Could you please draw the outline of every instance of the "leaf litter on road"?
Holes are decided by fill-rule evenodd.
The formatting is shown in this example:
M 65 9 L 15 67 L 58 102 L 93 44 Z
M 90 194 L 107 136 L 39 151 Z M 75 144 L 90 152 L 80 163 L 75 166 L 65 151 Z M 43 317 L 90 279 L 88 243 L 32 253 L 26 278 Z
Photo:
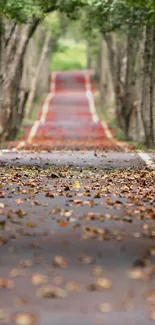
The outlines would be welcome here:
M 36 289 L 36 296 L 42 298 L 64 298 L 74 292 L 80 295 L 83 291 L 83 287 L 89 291 L 113 292 L 116 284 L 106 274 L 107 261 L 99 265 L 97 256 L 86 250 L 87 245 L 95 243 L 99 240 L 101 246 L 110 242 L 114 245 L 125 240 L 130 236 L 133 241 L 148 240 L 147 264 L 141 262 L 141 258 L 127 272 L 128 277 L 134 280 L 142 280 L 148 283 L 154 278 L 154 261 L 150 260 L 154 257 L 154 247 L 155 229 L 154 225 L 155 215 L 154 181 L 155 177 L 154 172 L 146 168 L 140 170 L 134 169 L 104 171 L 100 169 L 83 168 L 82 171 L 76 169 L 52 166 L 46 169 L 26 167 L 4 167 L 1 171 L 1 181 L 3 185 L 0 195 L 2 201 L 0 207 L 2 218 L 2 226 L 0 230 L 7 233 L 7 237 L 0 236 L 0 247 L 10 244 L 8 252 L 15 252 L 11 241 L 15 242 L 24 236 L 29 241 L 29 236 L 36 237 L 28 246 L 31 254 L 18 263 L 17 269 L 13 268 L 9 273 L 11 278 L 17 278 L 23 276 L 22 270 L 30 272 L 31 276 L 25 273 L 25 277 L 30 279 L 29 283 L 32 287 L 45 285 Z M 83 253 L 72 257 L 70 262 L 70 256 L 57 251 L 55 257 L 51 257 L 49 264 L 54 266 L 54 278 L 46 275 L 45 271 L 44 260 L 40 255 L 37 271 L 32 269 L 37 265 L 31 252 L 39 248 L 44 257 L 45 253 L 42 251 L 46 242 L 45 237 L 52 242 L 54 240 L 55 224 L 66 234 L 68 242 L 65 247 L 66 236 L 62 241 L 65 248 L 73 245 L 69 241 L 69 235 L 78 234 L 78 240 L 84 247 Z M 81 266 L 79 271 L 83 269 L 89 276 L 93 276 L 93 280 L 89 279 L 89 284 L 80 284 L 80 281 L 74 280 L 73 274 L 67 281 L 55 282 L 55 286 L 48 284 L 52 280 L 61 277 L 57 272 L 70 272 L 73 260 Z M 110 302 L 104 301 L 98 305 L 101 312 L 110 312 L 112 307 Z M 11 280 L 7 278 L 1 278 L 1 289 L 9 289 Z M 148 305 L 154 308 L 154 296 L 152 292 L 145 300 Z M 31 325 L 30 320 L 24 316 L 21 324 Z M 37 238 L 38 224 L 45 229 L 40 231 L 41 237 Z M 153 321 L 154 315 L 152 309 L 149 309 L 150 317 Z M 52 227 L 52 231 L 48 232 L 49 222 Z M 23 248 L 17 244 L 15 248 L 19 250 Z M 133 227 L 134 231 L 128 232 L 129 227 Z M 90 266 L 96 264 L 90 271 Z M 86 245 L 84 240 L 89 241 Z M 39 269 L 42 264 L 43 270 Z

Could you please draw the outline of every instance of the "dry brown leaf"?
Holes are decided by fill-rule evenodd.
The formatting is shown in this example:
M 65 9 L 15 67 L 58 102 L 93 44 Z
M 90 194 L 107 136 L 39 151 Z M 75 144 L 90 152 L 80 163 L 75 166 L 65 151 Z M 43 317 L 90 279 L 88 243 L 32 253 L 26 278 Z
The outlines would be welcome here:
M 128 271 L 128 276 L 132 279 L 142 279 L 143 274 L 143 270 L 140 268 L 134 268 Z
M 27 212 L 21 209 L 18 210 L 14 212 L 18 215 L 19 218 L 22 218 L 27 215 Z
M 25 200 L 20 198 L 16 199 L 15 200 L 16 204 L 20 205 L 23 204 Z
M 81 185 L 81 183 L 79 181 L 75 181 L 73 185 L 73 188 L 78 189 L 80 189 Z
M 155 321 L 155 309 L 151 311 L 150 312 L 149 314 L 150 320 Z
M 1 202 L 0 203 L 0 209 L 4 209 L 5 208 L 5 204 Z
M 14 286 L 14 282 L 12 280 L 8 279 L 0 278 L 0 288 L 12 289 Z
M 155 256 L 155 246 L 151 247 L 149 251 L 152 256 Z
M 25 271 L 24 271 L 20 269 L 12 269 L 10 272 L 10 276 L 13 277 L 25 276 L 26 275 Z
M 58 267 L 65 268 L 66 268 L 68 264 L 67 260 L 60 256 L 55 256 L 54 260 L 53 261 L 53 265 Z
M 34 274 L 31 279 L 32 280 L 32 284 L 37 285 L 44 284 L 48 282 L 48 280 L 47 276 L 45 276 L 41 274 Z
M 97 279 L 95 285 L 96 283 L 96 288 L 99 290 L 109 289 L 112 288 L 112 284 L 110 280 L 106 278 L 102 277 Z
M 36 292 L 37 297 L 48 298 L 64 298 L 68 295 L 67 291 L 61 288 L 53 286 L 47 286 L 43 287 L 37 290 L 37 294 Z
M 56 196 L 51 192 L 47 192 L 45 196 L 49 198 L 54 198 Z
M 20 314 L 15 314 L 13 317 L 14 320 L 16 325 L 36 325 L 38 321 L 38 319 L 37 315 L 33 314 L 25 313 L 18 313 Z
M 82 255 L 78 257 L 78 259 L 79 261 L 84 263 L 87 264 L 93 264 L 95 261 L 93 257 L 85 255 Z

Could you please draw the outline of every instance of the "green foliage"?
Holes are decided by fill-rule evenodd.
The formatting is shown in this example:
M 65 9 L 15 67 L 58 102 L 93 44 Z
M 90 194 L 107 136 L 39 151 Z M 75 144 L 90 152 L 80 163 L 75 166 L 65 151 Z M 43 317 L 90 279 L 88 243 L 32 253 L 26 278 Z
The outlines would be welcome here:
M 6 17 L 11 18 L 22 23 L 23 23 L 27 22 L 30 18 L 35 17 L 41 17 L 42 14 L 41 9 L 35 1 L 31 0 L 0 0 L 0 10 L 1 14 L 5 15 Z
M 51 67 L 52 71 L 62 71 L 77 70 L 81 70 L 86 68 L 87 61 L 86 58 L 86 48 L 85 44 L 79 43 L 72 43 L 74 42 L 68 40 L 67 42 L 68 44 L 67 45 L 62 42 L 60 43 L 56 53 L 53 56 L 52 61 L 52 65 Z
M 38 18 L 43 18 L 46 14 L 54 11 L 57 10 L 61 12 L 65 12 L 67 15 L 73 17 L 71 18 L 76 18 L 78 13 L 78 9 L 82 7 L 81 6 L 85 5 L 85 1 L 83 0 L 29 0 L 0 0 L 0 13 L 17 21 L 23 23 L 25 23 L 31 19 L 35 17 Z
M 149 11 L 147 7 L 144 7 L 137 3 L 133 6 L 129 5 L 126 0 L 113 0 L 105 1 L 107 0 L 102 1 L 98 0 L 89 0 L 89 4 L 87 8 L 87 28 L 93 29 L 95 25 L 99 28 L 102 33 L 110 32 L 120 28 L 134 30 L 137 26 L 142 24 L 148 19 L 149 15 Z

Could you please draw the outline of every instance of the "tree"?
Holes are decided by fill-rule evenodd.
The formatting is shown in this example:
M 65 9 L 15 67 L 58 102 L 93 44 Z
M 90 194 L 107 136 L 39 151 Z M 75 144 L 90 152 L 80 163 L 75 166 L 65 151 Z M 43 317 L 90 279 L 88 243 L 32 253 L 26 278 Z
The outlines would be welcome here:
M 35 2 L 32 0 L 6 0 L 8 1 L 1 0 L 0 7 L 1 19 L 0 34 L 1 38 L 0 43 L 4 54 L 0 63 L 2 79 L 1 86 L 1 109 L 0 107 L 1 115 L 1 140 L 10 140 L 14 139 L 20 126 L 24 114 L 23 113 L 25 106 L 27 93 L 23 93 L 23 91 L 20 87 L 22 78 L 24 61 L 25 54 L 30 40 L 38 26 L 48 13 L 57 10 L 64 12 L 69 16 L 74 18 L 77 14 L 77 9 L 84 5 L 84 0 L 67 0 L 63 1 L 49 0 L 36 0 Z
M 109 61 L 111 69 L 111 73 L 113 82 L 113 87 L 115 91 L 116 113 L 119 124 L 124 130 L 128 137 L 130 132 L 130 126 L 133 114 L 137 115 L 138 109 L 137 104 L 140 98 L 141 104 L 140 108 L 145 132 L 145 140 L 148 146 L 153 145 L 154 141 L 155 126 L 154 117 L 155 113 L 154 112 L 154 76 L 154 64 L 155 57 L 154 52 L 154 37 L 155 7 L 153 0 L 148 1 L 142 0 L 137 1 L 129 0 L 115 0 L 105 1 L 93 0 L 89 2 L 87 18 L 89 28 L 93 29 L 93 26 L 97 26 L 106 42 L 109 53 Z M 141 73 L 141 67 L 143 64 L 143 84 L 139 90 L 141 97 L 137 96 L 137 85 L 140 85 L 139 81 Z M 142 45 L 144 38 L 146 38 L 144 54 L 140 56 Z M 125 72 L 122 71 L 125 60 L 126 62 Z M 138 65 L 138 58 L 140 58 L 142 62 Z M 147 91 L 147 97 L 145 95 Z

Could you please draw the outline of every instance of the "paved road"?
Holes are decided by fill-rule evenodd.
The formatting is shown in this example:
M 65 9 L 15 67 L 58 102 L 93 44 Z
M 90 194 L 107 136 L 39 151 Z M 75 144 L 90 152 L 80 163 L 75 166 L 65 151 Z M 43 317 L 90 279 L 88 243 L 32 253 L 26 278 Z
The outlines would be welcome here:
M 57 166 L 74 167 L 78 168 L 83 167 L 87 167 L 107 169 L 120 168 L 141 168 L 149 166 L 154 167 L 155 165 L 155 153 L 145 154 L 144 153 L 141 157 L 141 153 L 129 152 L 118 152 L 88 151 L 73 151 L 69 150 L 65 151 L 43 151 L 37 152 L 33 151 L 1 150 L 0 153 L 0 165 L 10 165 L 19 166 L 26 165 L 33 166 L 47 167 L 52 164 L 56 164 Z
M 72 165 L 69 157 L 68 164 L 61 161 L 61 154 L 55 153 L 55 166 L 50 154 L 42 155 L 23 153 L 10 158 L 8 153 L 3 152 L 0 159 L 1 167 L 0 200 L 0 264 L 0 309 L 4 309 L 10 317 L 17 317 L 21 312 L 37 318 L 37 324 L 101 324 L 113 325 L 122 324 L 151 324 L 150 316 L 155 304 L 148 301 L 147 296 L 151 297 L 151 291 L 155 290 L 154 283 L 154 212 L 154 171 L 141 165 L 141 168 L 118 167 L 114 169 L 102 168 L 102 163 L 97 164 L 97 157 L 93 157 L 91 152 L 85 157 L 87 164 L 82 160 L 82 152 L 80 164 L 77 157 Z M 55 297 L 44 298 L 46 290 L 51 290 L 51 284 L 65 291 L 53 288 Z M 15 322 L 19 324 L 32 324 L 28 322 Z M 97 278 L 101 278 L 101 283 L 97 284 Z M 9 324 L 14 324 L 13 320 L 9 318 Z M 57 255 L 62 257 L 57 263 Z M 6 160 L 2 162 L 4 155 Z M 13 284 L 13 288 L 7 288 Z M 65 298 L 59 298 L 63 294 Z M 43 291 L 39 290 L 43 287 Z
M 155 198 L 154 194 L 155 174 L 154 168 L 155 160 L 155 154 L 136 153 L 126 147 L 121 147 L 112 137 L 111 131 L 99 121 L 93 106 L 93 89 L 88 75 L 81 73 L 54 75 L 49 95 L 43 106 L 38 119 L 31 130 L 27 128 L 22 150 L 0 150 L 0 324 L 35 325 L 82 325 L 151 325 L 155 319 L 155 248 L 154 244 L 155 232 Z M 52 151 L 51 149 L 67 149 L 71 150 Z M 27 147 L 38 150 L 26 151 Z M 83 148 L 90 151 L 78 151 Z
M 120 150 L 120 145 L 113 137 L 113 132 L 108 127 L 105 121 L 100 121 L 96 111 L 96 108 L 94 96 L 95 89 L 92 80 L 91 73 L 87 72 L 64 72 L 53 74 L 50 91 L 39 113 L 38 118 L 34 125 L 27 127 L 25 137 L 20 144 L 22 146 L 24 141 L 24 148 L 47 149 L 62 149 L 66 148 L 75 149 L 94 149 L 94 148 L 110 150 L 114 149 L 116 150 Z M 123 150 L 121 146 L 121 151 Z

